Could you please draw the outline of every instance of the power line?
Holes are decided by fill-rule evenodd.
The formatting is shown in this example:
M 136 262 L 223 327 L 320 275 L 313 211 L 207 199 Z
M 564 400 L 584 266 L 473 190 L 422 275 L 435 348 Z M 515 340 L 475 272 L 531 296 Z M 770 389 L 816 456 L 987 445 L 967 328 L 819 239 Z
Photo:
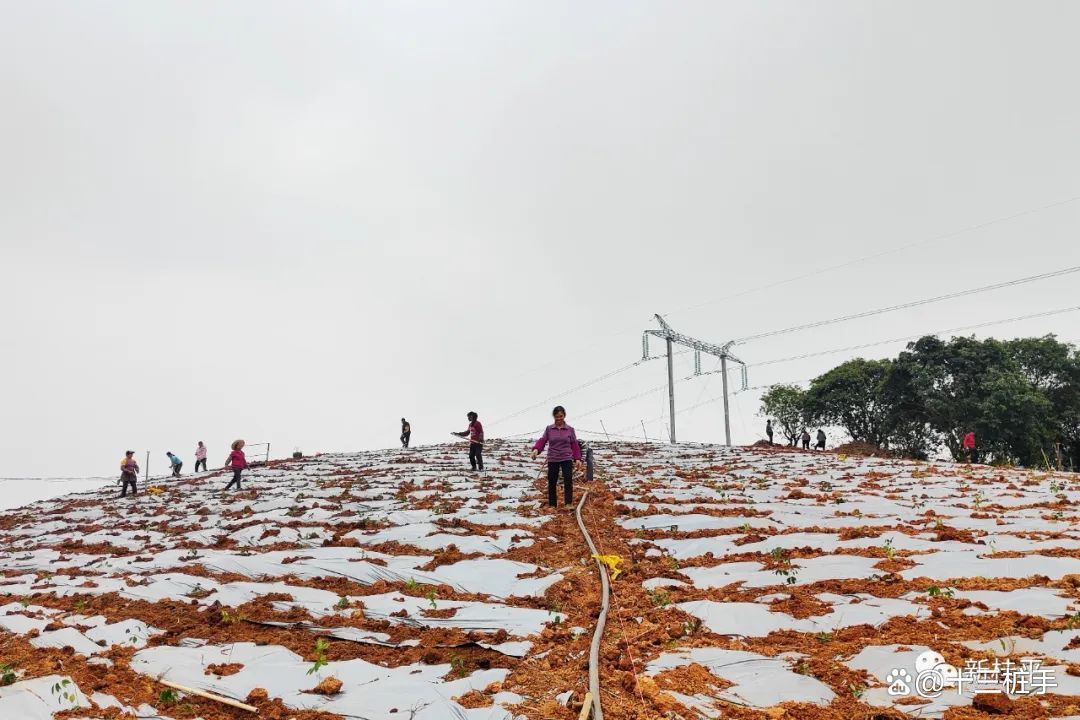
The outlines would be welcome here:
M 1065 308 L 964 326 L 921 333 L 868 343 L 820 351 L 782 358 L 767 360 L 749 364 L 748 367 L 758 367 L 805 359 L 831 354 L 856 350 L 919 338 L 930 335 L 942 335 L 978 329 L 986 327 L 1080 311 L 1080 306 Z
M 966 290 L 857 313 L 748 336 L 733 341 L 740 344 L 755 340 L 776 336 L 872 316 L 925 305 L 1003 288 L 1010 287 L 1080 272 L 1080 265 L 1041 274 Z
M 596 378 L 547 398 L 536 403 L 497 420 L 492 423 L 492 426 L 496 425 L 519 416 L 525 413 L 545 405 L 550 402 L 562 398 L 567 394 L 581 390 L 608 379 L 631 369 L 647 361 L 643 359 L 604 374 Z
M 531 411 L 557 400 L 563 400 L 568 394 L 582 390 L 611 378 L 646 362 L 653 360 L 667 358 L 666 354 L 642 359 L 597 377 L 584 383 L 556 394 L 490 423 L 492 427 Z M 681 350 L 673 353 L 674 356 L 689 354 L 692 350 Z
M 818 275 L 883 257 L 929 243 L 947 240 L 995 225 L 1072 203 L 1080 200 L 1080 194 L 1066 199 L 966 227 L 955 231 L 916 241 L 887 250 L 857 258 L 813 271 L 742 291 L 717 299 L 675 310 L 664 315 L 684 312 L 742 297 L 760 291 L 782 286 Z

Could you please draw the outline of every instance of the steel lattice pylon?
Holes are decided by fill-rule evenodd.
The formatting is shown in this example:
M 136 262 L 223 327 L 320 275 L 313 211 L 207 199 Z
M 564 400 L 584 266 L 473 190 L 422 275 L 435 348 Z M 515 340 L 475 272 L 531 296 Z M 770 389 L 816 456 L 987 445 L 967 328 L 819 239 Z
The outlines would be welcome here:
M 676 443 L 673 356 L 673 345 L 677 344 L 694 351 L 694 375 L 701 375 L 701 353 L 717 357 L 721 362 L 721 372 L 723 384 L 724 418 L 726 445 L 731 446 L 730 421 L 728 397 L 727 361 L 731 360 L 741 367 L 741 381 L 743 391 L 748 388 L 747 368 L 744 362 L 729 352 L 735 341 L 720 345 L 704 342 L 677 332 L 658 314 L 654 316 L 661 328 L 644 330 L 642 341 L 642 360 L 649 360 L 649 335 L 666 340 L 667 349 L 669 398 L 670 408 L 670 441 Z

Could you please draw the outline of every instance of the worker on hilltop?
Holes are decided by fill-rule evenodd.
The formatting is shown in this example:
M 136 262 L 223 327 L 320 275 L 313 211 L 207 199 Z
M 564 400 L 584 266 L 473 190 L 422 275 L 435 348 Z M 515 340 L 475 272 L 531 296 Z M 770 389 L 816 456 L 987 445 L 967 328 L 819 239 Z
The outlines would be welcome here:
M 233 478 L 224 489 L 228 490 L 235 484 L 238 491 L 241 489 L 241 475 L 243 470 L 247 467 L 246 458 L 242 448 L 245 446 L 245 440 L 239 439 L 233 442 L 231 446 L 231 451 L 226 462 L 226 468 L 233 470 Z
M 198 473 L 201 465 L 203 471 L 207 471 L 207 449 L 202 441 L 198 441 L 198 445 L 195 451 L 195 456 L 196 460 L 195 467 L 195 472 Z
M 139 471 L 139 467 L 133 456 L 135 451 L 127 450 L 120 464 L 121 471 L 122 492 L 121 497 L 126 496 L 129 484 L 133 495 L 136 494 L 136 484 Z
M 801 436 L 802 446 L 804 450 L 809 450 L 810 446 L 811 437 L 807 429 L 804 427 Z
M 401 434 L 400 439 L 403 448 L 408 448 L 411 435 L 411 425 L 405 418 L 401 418 Z
M 478 419 L 477 413 L 471 411 L 466 415 L 469 422 L 468 428 L 464 431 L 460 432 L 452 432 L 453 435 L 464 438 L 468 438 L 470 442 L 469 449 L 469 458 L 473 470 L 483 472 L 483 451 L 484 437 L 483 428 Z
M 824 452 L 826 444 L 826 435 L 823 430 L 819 428 L 816 437 L 817 441 L 815 448 Z
M 548 449 L 547 461 L 548 469 L 548 503 L 550 507 L 557 507 L 557 483 L 560 473 L 562 474 L 564 491 L 564 506 L 568 507 L 572 505 L 573 487 L 572 479 L 575 463 L 580 463 L 583 455 L 574 428 L 565 423 L 566 412 L 562 405 L 555 407 L 552 412 L 554 423 L 548 426 L 533 446 L 532 455 L 534 459 L 547 445 Z
M 965 453 L 968 457 L 969 463 L 978 464 L 978 452 L 976 445 L 975 433 L 973 431 L 969 431 L 964 435 L 962 446 Z
M 773 438 L 774 432 L 771 419 L 768 419 L 765 431 L 768 439 L 768 443 L 771 447 L 773 444 Z
M 180 477 L 181 474 L 182 462 L 179 457 L 170 452 L 166 452 L 169 459 L 173 477 Z

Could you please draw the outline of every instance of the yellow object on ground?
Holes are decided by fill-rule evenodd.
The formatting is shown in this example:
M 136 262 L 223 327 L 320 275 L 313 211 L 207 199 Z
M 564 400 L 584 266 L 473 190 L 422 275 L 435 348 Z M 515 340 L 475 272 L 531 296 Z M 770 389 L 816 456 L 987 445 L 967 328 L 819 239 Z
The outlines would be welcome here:
M 608 567 L 611 572 L 611 580 L 614 581 L 622 571 L 621 572 L 620 566 L 623 561 L 623 557 L 616 555 L 604 555 L 594 554 L 592 557 Z
M 164 488 L 160 486 L 153 486 L 148 489 L 148 493 L 154 495 L 158 495 L 164 493 Z

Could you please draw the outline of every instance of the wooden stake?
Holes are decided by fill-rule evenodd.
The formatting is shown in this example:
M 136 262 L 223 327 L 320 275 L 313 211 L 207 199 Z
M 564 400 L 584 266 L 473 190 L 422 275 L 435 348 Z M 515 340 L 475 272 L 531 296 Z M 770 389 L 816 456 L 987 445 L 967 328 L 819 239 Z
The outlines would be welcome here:
M 161 684 L 184 692 L 190 694 L 195 695 L 254 713 L 258 712 L 257 708 L 229 698 L 224 697 L 164 680 L 158 680 Z
M 591 692 L 587 692 L 584 699 L 582 709 L 578 720 L 588 720 L 593 704 L 593 697 Z

